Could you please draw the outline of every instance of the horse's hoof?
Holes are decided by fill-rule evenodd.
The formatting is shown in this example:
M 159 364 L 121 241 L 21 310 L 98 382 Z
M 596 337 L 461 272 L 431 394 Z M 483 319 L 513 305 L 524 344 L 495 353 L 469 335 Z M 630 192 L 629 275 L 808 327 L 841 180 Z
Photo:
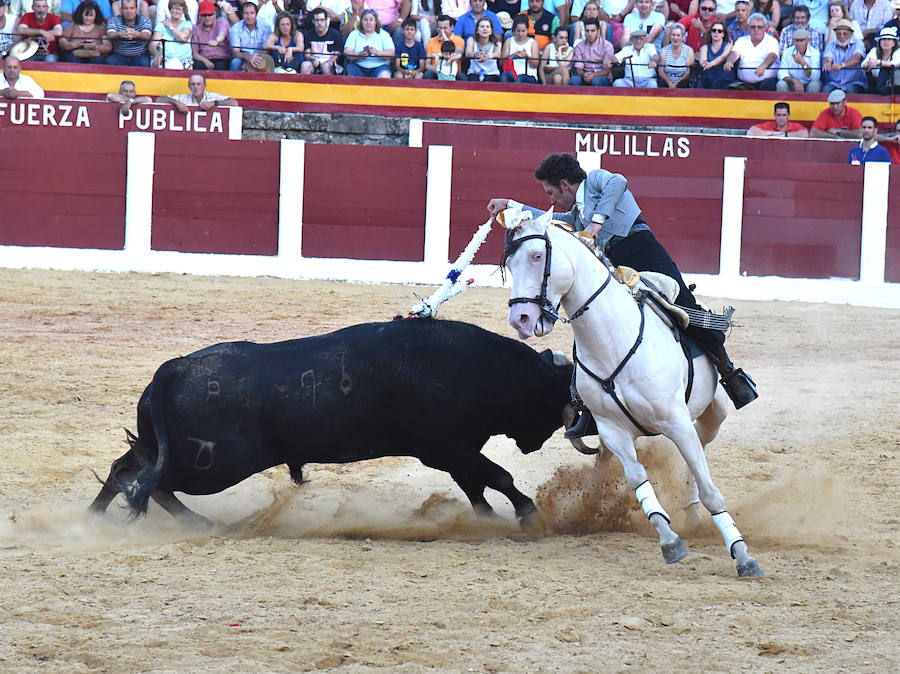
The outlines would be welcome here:
M 745 563 L 737 565 L 738 576 L 742 578 L 760 577 L 764 576 L 764 573 L 754 558 L 749 558 Z
M 671 564 L 679 562 L 689 554 L 689 550 L 680 538 L 677 538 L 673 543 L 660 546 L 664 559 L 667 564 Z

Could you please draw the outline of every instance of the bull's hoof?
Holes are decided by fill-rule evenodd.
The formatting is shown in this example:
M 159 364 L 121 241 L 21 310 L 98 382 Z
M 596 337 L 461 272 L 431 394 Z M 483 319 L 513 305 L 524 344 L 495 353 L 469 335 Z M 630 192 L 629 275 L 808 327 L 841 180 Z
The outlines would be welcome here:
M 516 516 L 522 529 L 532 529 L 536 523 L 538 511 L 535 505 L 531 503 L 519 510 L 516 514 Z
M 678 562 L 685 558 L 690 553 L 687 547 L 679 537 L 673 543 L 660 546 L 664 559 L 667 564 L 673 564 Z
M 737 565 L 738 577 L 745 578 L 764 577 L 764 573 L 754 558 L 749 558 L 745 563 Z

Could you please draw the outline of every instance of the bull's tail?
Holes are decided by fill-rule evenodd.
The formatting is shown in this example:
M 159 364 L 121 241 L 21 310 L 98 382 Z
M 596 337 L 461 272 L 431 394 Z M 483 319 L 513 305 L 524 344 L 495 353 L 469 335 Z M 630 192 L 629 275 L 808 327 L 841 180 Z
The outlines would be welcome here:
M 135 518 L 146 513 L 150 496 L 155 490 L 165 472 L 169 457 L 169 441 L 164 409 L 165 395 L 169 385 L 178 372 L 178 358 L 165 363 L 157 370 L 152 381 L 149 404 L 151 423 L 154 431 L 156 444 L 156 461 L 152 463 L 152 457 L 143 452 L 136 453 L 142 467 L 132 482 L 122 490 Z

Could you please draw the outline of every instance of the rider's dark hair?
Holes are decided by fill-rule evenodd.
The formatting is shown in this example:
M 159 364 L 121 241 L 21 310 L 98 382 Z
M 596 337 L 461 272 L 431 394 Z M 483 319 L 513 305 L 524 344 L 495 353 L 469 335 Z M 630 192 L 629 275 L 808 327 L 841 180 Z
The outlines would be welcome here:
M 575 157 L 570 154 L 563 153 L 548 155 L 536 169 L 534 174 L 537 181 L 544 181 L 558 188 L 563 179 L 573 185 L 582 182 L 587 178 L 587 174 L 578 163 Z

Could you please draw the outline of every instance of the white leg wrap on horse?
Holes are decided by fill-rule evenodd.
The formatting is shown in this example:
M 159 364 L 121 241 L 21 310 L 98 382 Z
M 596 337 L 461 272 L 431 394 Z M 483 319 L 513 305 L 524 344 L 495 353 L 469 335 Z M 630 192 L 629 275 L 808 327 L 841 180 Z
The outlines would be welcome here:
M 735 543 L 736 543 L 744 540 L 734 521 L 730 514 L 726 510 L 711 516 L 724 539 L 726 548 L 733 559 L 734 557 L 732 550 Z
M 635 495 L 648 519 L 654 514 L 658 514 L 665 518 L 666 521 L 670 523 L 671 519 L 668 514 L 661 505 L 656 496 L 653 488 L 649 481 L 645 481 L 636 488 Z

